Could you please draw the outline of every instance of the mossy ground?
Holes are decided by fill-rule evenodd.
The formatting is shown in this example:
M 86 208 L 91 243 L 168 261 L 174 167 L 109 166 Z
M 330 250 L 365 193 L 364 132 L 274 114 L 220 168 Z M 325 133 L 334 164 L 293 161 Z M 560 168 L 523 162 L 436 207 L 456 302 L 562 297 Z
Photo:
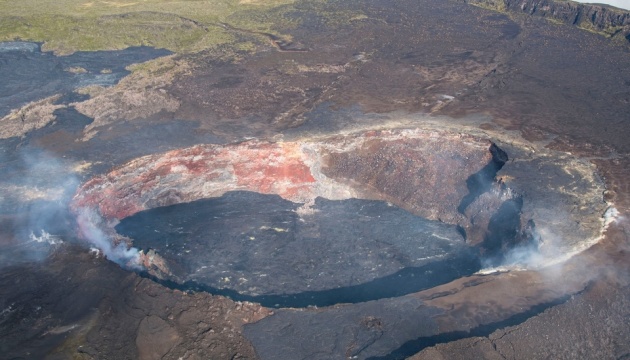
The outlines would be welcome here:
M 231 23 L 232 16 L 239 27 L 254 31 L 269 31 L 274 23 L 279 21 L 277 8 L 290 3 L 294 0 L 198 0 L 176 1 L 159 0 L 117 1 L 54 0 L 25 0 L 17 2 L 8 0 L 0 0 L 0 41 L 23 40 L 43 42 L 43 49 L 62 54 L 67 54 L 81 50 L 123 49 L 127 47 L 144 45 L 168 49 L 175 52 L 195 52 L 221 44 L 232 43 L 237 40 L 234 35 L 224 28 L 218 25 L 223 22 Z

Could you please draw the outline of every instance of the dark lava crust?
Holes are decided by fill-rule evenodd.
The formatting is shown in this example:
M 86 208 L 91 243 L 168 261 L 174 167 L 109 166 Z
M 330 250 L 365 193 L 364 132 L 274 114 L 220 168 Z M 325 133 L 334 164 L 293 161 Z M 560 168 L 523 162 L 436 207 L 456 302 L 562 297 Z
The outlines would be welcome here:
M 39 44 L 23 42 L 0 43 L 0 76 L 4 84 L 0 88 L 0 117 L 6 116 L 11 109 L 15 109 L 29 102 L 61 93 L 66 95 L 65 102 L 78 101 L 69 97 L 74 89 L 93 85 L 112 86 L 130 72 L 124 68 L 131 64 L 142 62 L 170 54 L 169 51 L 144 47 L 138 47 L 117 51 L 78 52 L 68 56 L 59 57 L 47 52 L 42 52 Z M 77 68 L 83 69 L 79 71 L 73 71 Z
M 276 195 L 265 195 L 249 192 L 231 192 L 221 197 L 147 210 L 122 220 L 116 228 L 119 234 L 133 238 L 135 246 L 145 250 L 154 249 L 166 262 L 171 272 L 169 279 L 222 293 L 238 299 L 261 302 L 265 305 L 293 307 L 312 305 L 323 306 L 344 302 L 357 302 L 404 295 L 437 285 L 477 271 L 480 266 L 476 250 L 468 246 L 454 225 L 424 219 L 382 201 L 354 199 L 335 201 L 317 198 L 310 215 L 301 216 L 295 212 L 300 205 L 282 199 Z

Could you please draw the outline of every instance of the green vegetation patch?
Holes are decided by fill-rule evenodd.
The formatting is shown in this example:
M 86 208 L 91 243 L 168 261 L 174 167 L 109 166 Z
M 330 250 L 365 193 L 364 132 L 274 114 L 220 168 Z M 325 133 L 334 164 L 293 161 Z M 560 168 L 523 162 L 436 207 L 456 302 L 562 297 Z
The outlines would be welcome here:
M 230 16 L 240 12 L 263 14 L 281 5 L 290 4 L 294 0 L 198 0 L 176 1 L 158 0 L 116 1 L 56 0 L 0 0 L 0 41 L 22 40 L 44 42 L 43 49 L 61 54 L 67 54 L 81 50 L 111 50 L 143 45 L 164 48 L 180 53 L 195 52 L 221 44 L 233 43 L 237 40 L 233 33 L 221 26 Z M 271 27 L 274 19 L 269 19 L 262 25 L 255 20 L 241 17 L 238 26 L 253 31 L 263 28 L 267 29 Z
M 507 8 L 503 0 L 469 0 L 468 3 L 475 6 L 486 9 L 492 10 L 503 13 L 507 12 Z

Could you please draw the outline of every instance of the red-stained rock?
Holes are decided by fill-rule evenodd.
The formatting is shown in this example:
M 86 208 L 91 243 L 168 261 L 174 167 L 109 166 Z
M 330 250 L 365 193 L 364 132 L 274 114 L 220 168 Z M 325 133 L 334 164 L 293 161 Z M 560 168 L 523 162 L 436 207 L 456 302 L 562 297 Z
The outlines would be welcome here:
M 461 200 L 469 193 L 466 180 L 493 160 L 489 141 L 471 136 L 454 133 L 403 129 L 364 132 L 313 140 L 273 143 L 254 141 L 225 145 L 201 145 L 138 158 L 110 172 L 89 181 L 78 190 L 72 205 L 75 210 L 84 207 L 96 209 L 107 220 L 124 218 L 146 209 L 219 196 L 229 191 L 251 191 L 266 194 L 275 194 L 294 202 L 309 204 L 318 196 L 333 199 L 361 198 L 385 200 L 423 217 L 460 225 L 467 229 L 471 227 L 465 214 L 458 210 Z

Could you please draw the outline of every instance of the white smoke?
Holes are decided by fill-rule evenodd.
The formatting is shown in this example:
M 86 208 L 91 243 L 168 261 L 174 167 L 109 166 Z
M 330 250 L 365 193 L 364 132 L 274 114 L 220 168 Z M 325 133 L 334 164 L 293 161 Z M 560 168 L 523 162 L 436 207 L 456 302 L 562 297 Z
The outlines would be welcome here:
M 620 216 L 619 212 L 614 206 L 610 205 L 607 209 L 603 216 L 604 222 L 604 231 L 611 224 L 617 221 L 620 221 L 624 219 Z
M 75 211 L 77 215 L 77 223 L 80 237 L 89 242 L 101 251 L 107 258 L 123 267 L 137 270 L 142 269 L 140 251 L 136 248 L 127 246 L 126 242 L 120 242 L 115 245 L 115 239 L 106 233 L 102 228 L 105 220 L 93 209 L 89 208 L 80 208 Z
M 29 236 L 29 239 L 36 242 L 41 243 L 47 243 L 51 245 L 55 245 L 63 243 L 60 236 L 54 235 L 52 235 L 44 230 L 40 230 L 40 236 L 36 236 L 34 232 L 32 230 Z
M 500 265 L 492 265 L 492 259 L 488 259 L 482 263 L 482 269 L 477 273 L 484 274 L 514 270 L 539 270 L 557 265 L 563 263 L 597 243 L 603 238 L 606 231 L 611 224 L 624 220 L 617 209 L 610 203 L 602 218 L 602 226 L 600 236 L 580 242 L 578 245 L 570 249 L 562 247 L 563 241 L 555 232 L 548 228 L 544 227 L 538 227 L 536 231 L 538 238 L 535 244 L 530 244 L 522 246 L 518 246 L 509 250 L 505 253 Z
M 3 249 L 3 255 L 0 259 L 0 266 L 4 266 L 24 262 L 39 261 L 47 257 L 52 248 L 38 245 L 58 245 L 74 234 L 74 219 L 68 211 L 68 204 L 79 183 L 78 177 L 72 170 L 71 163 L 40 150 L 23 148 L 10 156 L 5 153 L 4 172 L 0 180 L 0 211 L 8 215 L 4 223 L 8 226 L 1 231 L 11 243 L 11 247 Z
M 6 255 L 1 259 L 0 266 L 25 261 L 38 261 L 47 257 L 49 249 L 31 246 L 35 244 L 56 245 L 62 244 L 65 240 L 80 237 L 96 247 L 110 260 L 124 267 L 135 269 L 142 268 L 138 250 L 134 248 L 128 249 L 125 242 L 117 242 L 105 232 L 104 220 L 92 209 L 81 209 L 73 214 L 70 210 L 70 202 L 80 183 L 79 174 L 86 166 L 59 158 L 49 153 L 32 149 L 26 150 L 22 149 L 12 170 L 0 183 L 0 191 L 8 196 L 0 196 L 0 209 L 11 214 L 16 214 L 13 232 L 15 254 Z

